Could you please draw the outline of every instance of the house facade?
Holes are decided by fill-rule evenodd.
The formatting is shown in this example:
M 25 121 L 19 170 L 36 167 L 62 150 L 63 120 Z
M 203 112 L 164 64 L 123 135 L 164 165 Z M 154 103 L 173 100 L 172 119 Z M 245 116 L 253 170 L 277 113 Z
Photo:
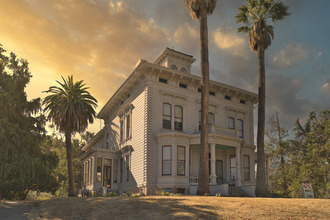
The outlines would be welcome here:
M 88 143 L 83 149 L 85 151 L 81 158 L 83 163 L 83 191 L 95 191 L 100 194 L 104 191 L 115 191 L 119 193 L 133 193 L 142 192 L 146 194 L 155 194 L 161 191 L 186 194 L 196 194 L 198 182 L 200 135 L 200 77 L 195 75 L 191 74 L 191 65 L 195 60 L 192 56 L 168 48 L 152 63 L 142 59 L 136 64 L 135 69 L 96 116 L 104 121 L 104 126 Z M 254 197 L 255 181 L 255 157 L 253 112 L 254 106 L 257 102 L 257 94 L 214 81 L 210 81 L 209 118 L 209 150 L 210 186 L 211 194 L 220 193 L 227 196 L 230 186 L 239 187 L 250 195 Z

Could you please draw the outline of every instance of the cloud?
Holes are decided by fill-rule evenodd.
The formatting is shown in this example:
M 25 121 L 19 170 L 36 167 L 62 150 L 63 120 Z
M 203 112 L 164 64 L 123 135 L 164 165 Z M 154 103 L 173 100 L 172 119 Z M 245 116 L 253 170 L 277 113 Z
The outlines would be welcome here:
M 184 23 L 183 25 L 178 27 L 174 32 L 173 35 L 174 43 L 175 43 L 181 47 L 180 50 L 186 51 L 191 53 L 193 54 L 197 53 L 199 48 L 200 34 L 199 29 L 193 26 L 188 23 Z
M 236 35 L 235 31 L 232 30 L 232 28 L 223 29 L 217 28 L 213 33 L 213 39 L 215 43 L 219 49 L 226 50 L 234 54 L 235 55 L 245 55 L 246 47 L 246 40 L 243 38 Z
M 285 48 L 278 52 L 278 54 L 274 56 L 273 60 L 273 64 L 281 68 L 287 68 L 292 66 L 306 59 L 307 59 L 308 55 L 307 51 L 303 46 L 302 44 L 297 43 L 295 44 L 290 44 L 285 47 Z
M 31 96 L 42 96 L 41 91 L 47 90 L 49 86 L 55 84 L 55 80 L 60 80 L 60 75 L 74 74 L 75 80 L 82 79 L 91 87 L 91 92 L 99 101 L 101 106 L 105 103 L 132 71 L 136 62 L 141 58 L 151 61 L 167 46 L 170 38 L 167 29 L 159 26 L 152 20 L 128 5 L 123 1 L 112 1 L 68 0 L 46 1 L 40 0 L 30 1 L 18 0 L 16 1 L 0 1 L 0 7 L 3 11 L 0 15 L 0 30 L 1 42 L 5 48 L 30 61 L 30 67 L 33 77 L 31 81 L 31 85 L 28 89 Z
M 328 82 L 324 84 L 323 84 L 320 89 L 320 92 L 324 94 L 330 98 L 330 83 Z
M 280 75 L 274 73 L 269 76 L 269 78 L 266 83 L 266 109 L 267 115 L 272 115 L 277 111 L 282 114 L 281 120 L 285 126 L 291 127 L 296 119 L 307 116 L 309 112 L 316 109 L 316 104 L 312 101 L 301 96 L 300 93 L 305 86 L 305 83 L 302 78 L 292 77 L 284 77 Z

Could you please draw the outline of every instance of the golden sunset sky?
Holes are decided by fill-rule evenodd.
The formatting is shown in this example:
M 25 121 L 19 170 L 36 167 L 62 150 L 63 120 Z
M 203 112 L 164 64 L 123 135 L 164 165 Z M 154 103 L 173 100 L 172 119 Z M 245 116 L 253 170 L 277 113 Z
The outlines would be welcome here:
M 193 66 L 193 74 L 200 75 L 199 58 L 199 21 L 193 21 L 185 7 L 184 0 L 17 0 L 0 0 L 0 43 L 4 49 L 28 61 L 33 77 L 26 90 L 29 99 L 45 96 L 45 91 L 63 77 L 73 74 L 75 80 L 84 80 L 90 88 L 90 92 L 99 102 L 97 113 L 133 70 L 137 61 L 142 58 L 152 62 L 167 47 L 192 55 L 197 59 Z M 330 1 L 324 0 L 309 1 L 305 0 L 286 0 L 291 12 L 291 16 L 275 25 L 275 39 L 266 54 L 267 90 L 267 118 L 278 111 L 286 126 L 292 126 L 295 119 L 306 117 L 311 110 L 321 111 L 330 107 L 330 49 L 329 45 L 330 33 L 328 22 L 330 17 L 327 11 L 330 7 Z M 209 17 L 210 79 L 245 89 L 253 92 L 257 92 L 257 58 L 255 53 L 250 52 L 246 35 L 236 32 L 239 25 L 234 22 L 237 8 L 245 2 L 242 0 L 232 1 L 218 0 L 215 12 Z M 97 120 L 88 130 L 97 132 L 101 123 Z

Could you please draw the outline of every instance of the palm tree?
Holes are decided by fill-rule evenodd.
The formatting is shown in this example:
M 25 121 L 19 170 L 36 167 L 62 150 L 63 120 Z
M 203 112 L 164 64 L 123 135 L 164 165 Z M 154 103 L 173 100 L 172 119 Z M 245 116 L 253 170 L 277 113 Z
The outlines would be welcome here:
M 66 79 L 62 78 L 64 82 L 55 81 L 61 86 L 51 86 L 45 93 L 52 93 L 46 97 L 43 102 L 45 106 L 45 112 L 48 112 L 48 119 L 52 121 L 60 132 L 65 134 L 65 140 L 67 155 L 69 183 L 69 192 L 68 196 L 75 196 L 72 153 L 71 136 L 77 132 L 81 133 L 88 127 L 88 122 L 92 124 L 95 116 L 95 109 L 97 105 L 97 100 L 87 91 L 88 87 L 86 87 L 82 80 L 74 83 L 73 79 L 72 75 Z
M 259 102 L 258 109 L 258 119 L 257 142 L 257 171 L 256 194 L 258 196 L 266 196 L 265 167 L 264 143 L 265 121 L 265 69 L 264 52 L 271 44 L 272 39 L 274 39 L 274 33 L 273 26 L 266 24 L 269 19 L 274 23 L 283 19 L 289 15 L 288 8 L 282 2 L 274 0 L 247 0 L 247 5 L 244 5 L 239 8 L 239 12 L 236 16 L 236 23 L 243 23 L 244 26 L 238 28 L 238 32 L 243 32 L 247 33 L 251 51 L 257 52 L 258 58 L 258 69 L 259 73 L 258 78 L 258 98 Z
M 212 13 L 216 5 L 216 0 L 185 0 L 186 6 L 190 11 L 193 20 L 199 19 L 200 25 L 200 42 L 201 64 L 201 131 L 200 158 L 199 177 L 199 181 L 197 191 L 197 195 L 203 195 L 210 192 L 209 185 L 209 169 L 208 164 L 209 158 L 208 135 L 208 114 L 209 92 L 209 70 L 208 47 L 208 34 L 207 19 L 207 15 Z

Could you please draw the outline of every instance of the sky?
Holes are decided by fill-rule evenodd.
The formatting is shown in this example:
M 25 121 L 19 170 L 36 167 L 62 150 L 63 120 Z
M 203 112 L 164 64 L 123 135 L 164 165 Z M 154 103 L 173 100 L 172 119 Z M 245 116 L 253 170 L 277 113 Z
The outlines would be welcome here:
M 200 75 L 199 21 L 192 20 L 183 0 L 37 0 L 0 0 L 0 43 L 5 50 L 13 52 L 19 57 L 27 60 L 33 77 L 26 89 L 28 99 L 47 96 L 43 91 L 56 84 L 56 80 L 61 80 L 61 76 L 73 75 L 75 80 L 84 80 L 90 92 L 98 101 L 97 113 L 131 73 L 139 59 L 145 59 L 152 63 L 161 53 L 167 47 L 192 55 L 197 59 L 192 67 L 192 74 Z M 290 130 L 298 117 L 303 121 L 311 111 L 322 111 L 330 108 L 330 27 L 329 0 L 284 0 L 291 14 L 284 20 L 273 24 L 275 37 L 270 48 L 266 50 L 265 58 L 266 66 L 266 120 L 278 111 L 281 123 Z M 213 14 L 208 17 L 210 70 L 210 78 L 214 80 L 253 92 L 257 92 L 258 73 L 257 54 L 250 51 L 247 34 L 236 32 L 240 25 L 236 23 L 235 16 L 238 12 L 237 8 L 246 2 L 242 0 L 218 0 Z M 88 131 L 97 132 L 103 124 L 97 119 L 94 124 L 89 126 Z

